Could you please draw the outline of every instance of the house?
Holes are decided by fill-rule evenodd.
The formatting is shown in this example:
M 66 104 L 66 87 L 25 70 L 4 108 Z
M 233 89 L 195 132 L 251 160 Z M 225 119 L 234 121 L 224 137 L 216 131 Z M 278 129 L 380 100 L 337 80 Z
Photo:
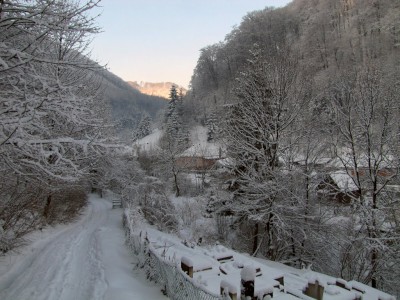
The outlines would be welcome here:
M 328 173 L 324 180 L 317 186 L 319 197 L 325 197 L 333 199 L 340 203 L 350 203 L 351 199 L 357 198 L 360 196 L 359 189 L 355 183 L 353 178 L 347 172 L 343 170 L 339 170 Z
M 357 165 L 355 165 L 354 160 L 350 154 L 344 154 L 340 157 L 337 157 L 326 163 L 324 171 L 328 174 L 318 186 L 318 192 L 321 197 L 327 197 L 332 198 L 341 203 L 349 203 L 351 200 L 360 196 L 360 192 L 355 180 L 358 175 L 362 183 L 363 182 L 368 179 L 371 173 L 377 176 L 378 182 L 380 185 L 390 180 L 391 184 L 396 184 L 398 171 L 397 166 L 398 162 L 393 157 L 389 155 L 385 157 L 378 156 L 369 158 L 365 155 L 361 155 L 357 160 Z
M 388 178 L 397 175 L 398 171 L 399 163 L 396 159 L 389 155 L 385 157 L 377 156 L 379 157 L 371 157 L 370 159 L 365 155 L 357 159 L 357 169 L 358 173 L 361 177 L 368 176 L 370 170 L 375 173 L 381 178 Z M 356 171 L 355 164 L 353 158 L 349 155 L 345 155 L 341 157 L 337 157 L 333 159 L 327 164 L 327 168 L 332 170 L 336 170 L 341 169 L 341 170 L 348 169 L 351 176 L 356 176 Z
M 189 148 L 179 155 L 176 160 L 177 165 L 183 168 L 188 170 L 199 171 L 207 171 L 212 169 L 215 165 L 218 160 L 223 159 L 223 151 L 221 146 L 215 143 L 205 143 L 203 144 L 199 143 Z
M 297 155 L 291 159 L 293 165 L 303 168 L 307 165 L 317 170 L 320 170 L 325 168 L 332 160 L 332 158 L 328 157 L 322 157 L 316 158 L 310 159 L 312 158 L 307 158 L 303 155 Z

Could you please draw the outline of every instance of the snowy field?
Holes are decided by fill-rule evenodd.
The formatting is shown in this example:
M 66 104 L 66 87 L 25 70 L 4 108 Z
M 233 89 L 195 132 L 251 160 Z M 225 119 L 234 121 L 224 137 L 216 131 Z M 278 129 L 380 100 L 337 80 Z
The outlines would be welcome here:
M 108 299 L 112 300 L 169 299 L 161 294 L 160 288 L 147 281 L 139 270 L 134 270 L 135 258 L 124 244 L 124 236 L 121 221 L 122 209 L 111 209 L 111 202 L 91 195 L 88 207 L 78 221 L 68 225 L 64 225 L 45 229 L 41 232 L 35 232 L 29 236 L 29 244 L 13 253 L 0 257 L 0 299 L 5 300 L 46 300 L 67 300 Z

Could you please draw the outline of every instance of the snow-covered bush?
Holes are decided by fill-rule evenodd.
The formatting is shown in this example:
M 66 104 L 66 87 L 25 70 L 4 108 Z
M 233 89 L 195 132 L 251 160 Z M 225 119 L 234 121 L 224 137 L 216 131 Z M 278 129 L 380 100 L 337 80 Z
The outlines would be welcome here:
M 37 229 L 41 225 L 42 221 L 43 205 L 42 201 L 44 196 L 44 191 L 41 189 L 26 183 L 23 184 L 17 180 L 9 178 L 0 184 L 0 218 L 1 222 L 0 227 L 0 251 L 6 252 L 14 248 L 23 243 L 23 236 L 33 230 Z
M 0 220 L 0 254 L 8 252 L 12 247 L 12 242 L 15 240 L 13 231 L 11 229 L 10 232 L 5 232 L 5 229 L 4 231 L 3 226 L 5 222 L 4 220 Z
M 141 168 L 145 171 L 147 175 L 152 176 L 154 176 L 156 172 L 155 171 L 157 160 L 156 154 L 155 151 L 150 150 L 146 151 L 139 151 L 138 149 L 137 154 L 138 158 L 137 158 Z
M 176 217 L 176 212 L 174 207 L 167 196 L 165 185 L 161 181 L 154 177 L 146 176 L 135 188 L 135 198 L 126 203 L 130 203 L 139 206 L 145 218 L 150 224 L 155 225 L 161 230 L 172 231 L 176 229 L 177 222 Z
M 64 186 L 62 187 L 51 195 L 52 199 L 49 209 L 47 213 L 47 218 L 45 221 L 49 224 L 63 222 L 68 222 L 75 218 L 81 210 L 87 203 L 88 196 L 87 189 L 85 185 L 75 185 L 71 186 Z
M 175 201 L 175 205 L 177 209 L 179 212 L 179 216 L 180 222 L 183 227 L 188 227 L 195 223 L 198 220 L 202 218 L 202 213 L 203 207 L 202 203 L 201 198 L 177 198 Z
M 206 199 L 203 197 L 190 198 L 184 197 L 179 197 L 177 198 L 173 198 L 173 202 L 175 207 L 179 226 L 178 233 L 181 238 L 191 244 L 210 244 L 215 243 L 217 236 L 215 220 L 203 216 L 204 214 L 206 203 Z
M 176 212 L 173 206 L 169 200 L 164 194 L 160 194 L 153 190 L 146 194 L 146 199 L 141 207 L 145 217 L 148 222 L 157 226 L 159 230 L 168 231 L 172 231 L 176 229 L 177 222 L 176 219 Z
M 0 185 L 0 218 L 1 222 L 0 245 L 0 251 L 6 252 L 22 244 L 25 235 L 34 230 L 39 229 L 48 224 L 71 221 L 79 212 L 86 203 L 88 187 L 84 184 L 60 184 L 59 182 L 53 186 L 47 187 L 31 184 L 20 179 L 3 176 L 5 179 Z

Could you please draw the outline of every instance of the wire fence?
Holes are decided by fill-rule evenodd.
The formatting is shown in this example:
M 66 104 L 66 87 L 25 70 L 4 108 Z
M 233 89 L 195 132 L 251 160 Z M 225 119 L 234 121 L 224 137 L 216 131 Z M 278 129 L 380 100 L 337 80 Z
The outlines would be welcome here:
M 189 276 L 182 271 L 178 263 L 173 260 L 166 259 L 154 249 L 147 239 L 147 236 L 141 232 L 137 232 L 132 229 L 135 221 L 131 219 L 133 216 L 126 213 L 124 215 L 124 223 L 126 239 L 126 242 L 128 246 L 138 259 L 137 266 L 145 272 L 147 279 L 155 282 L 161 286 L 164 293 L 170 298 L 176 300 L 186 300 L 190 299 L 197 300 L 225 300 L 232 299 L 228 296 L 222 296 L 213 294 L 210 292 L 203 289 L 191 280 Z

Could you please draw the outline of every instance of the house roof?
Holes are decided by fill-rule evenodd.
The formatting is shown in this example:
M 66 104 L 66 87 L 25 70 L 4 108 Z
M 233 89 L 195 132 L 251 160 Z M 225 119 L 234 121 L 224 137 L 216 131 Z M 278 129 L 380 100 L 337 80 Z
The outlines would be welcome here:
M 381 155 L 376 155 L 372 154 L 370 158 L 366 154 L 360 153 L 357 158 L 357 166 L 361 168 L 369 168 L 369 162 L 374 165 L 377 165 L 378 169 L 398 167 L 398 162 L 393 155 L 388 154 L 383 156 Z M 335 168 L 354 168 L 354 160 L 352 156 L 348 153 L 344 153 L 341 155 L 331 160 L 328 165 Z
M 199 143 L 192 146 L 179 155 L 181 157 L 201 157 L 209 159 L 216 159 L 221 158 L 221 153 L 222 149 L 220 145 L 216 143 L 202 143 L 204 144 Z
M 300 154 L 298 155 L 297 155 L 293 158 L 293 162 L 294 162 L 300 165 L 305 165 L 306 163 L 306 161 L 309 164 L 321 165 L 325 165 L 329 163 L 332 159 L 333 158 L 327 157 L 323 157 L 311 159 L 312 158 L 308 158 L 308 162 L 306 159 L 306 158 L 304 155 Z
M 350 192 L 358 190 L 358 188 L 354 182 L 353 178 L 346 172 L 341 170 L 338 171 L 334 172 L 333 172 L 329 174 L 332 179 L 339 189 L 343 192 Z

